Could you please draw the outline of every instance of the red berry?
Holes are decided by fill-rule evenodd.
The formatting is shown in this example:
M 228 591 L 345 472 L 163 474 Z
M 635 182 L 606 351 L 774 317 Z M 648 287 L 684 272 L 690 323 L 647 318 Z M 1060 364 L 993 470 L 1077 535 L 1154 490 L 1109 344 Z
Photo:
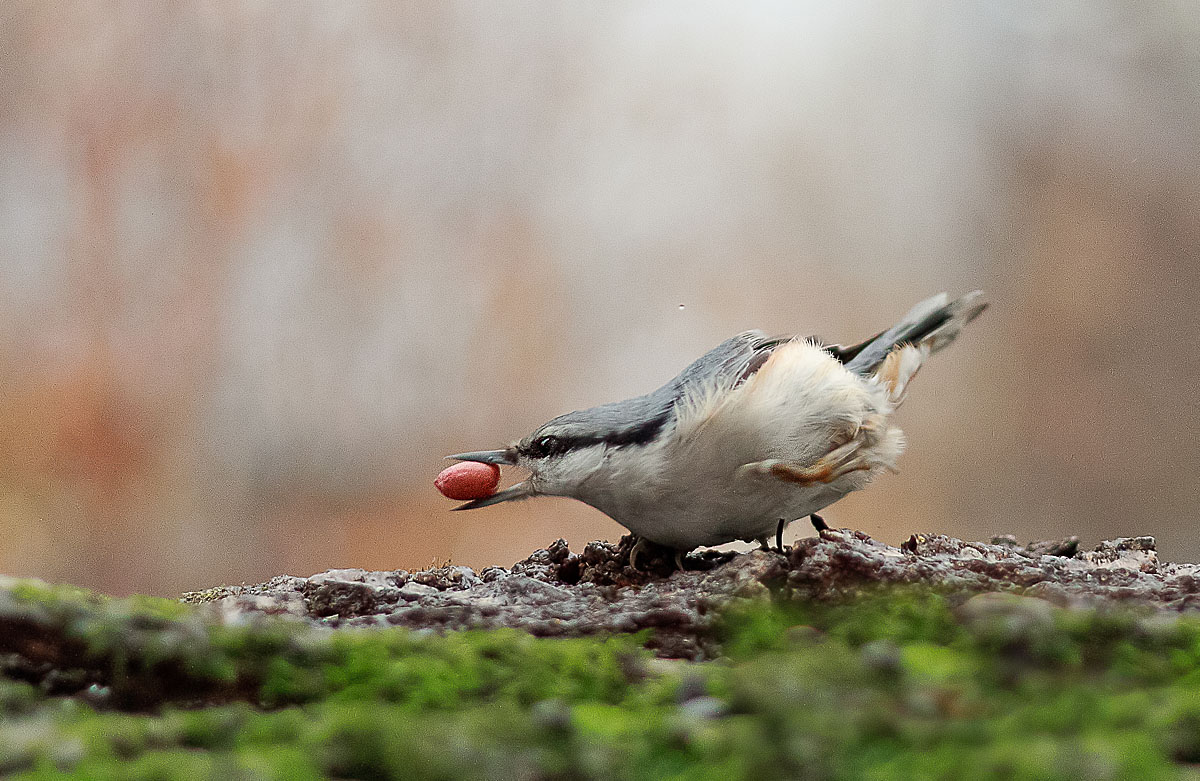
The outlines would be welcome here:
M 500 470 L 498 465 L 469 461 L 457 463 L 446 468 L 435 478 L 435 486 L 445 497 L 456 500 L 467 500 L 485 498 L 495 493 L 500 479 Z

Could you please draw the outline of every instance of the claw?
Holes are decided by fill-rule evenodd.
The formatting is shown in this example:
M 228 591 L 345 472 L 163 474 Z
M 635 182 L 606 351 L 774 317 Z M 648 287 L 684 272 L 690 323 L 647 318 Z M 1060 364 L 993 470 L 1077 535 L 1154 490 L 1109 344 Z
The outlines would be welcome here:
M 646 572 L 642 569 L 638 566 L 638 560 L 640 556 L 645 554 L 647 549 L 651 544 L 646 541 L 645 538 L 638 537 L 630 551 L 629 556 L 629 565 L 635 572 Z M 688 551 L 680 550 L 675 550 L 674 555 L 675 570 L 680 571 L 686 570 L 684 563 L 684 558 Z
M 629 558 L 629 566 L 636 572 L 643 572 L 637 565 L 637 559 L 639 554 L 643 552 L 645 547 L 643 538 L 639 537 L 634 544 L 630 551 Z

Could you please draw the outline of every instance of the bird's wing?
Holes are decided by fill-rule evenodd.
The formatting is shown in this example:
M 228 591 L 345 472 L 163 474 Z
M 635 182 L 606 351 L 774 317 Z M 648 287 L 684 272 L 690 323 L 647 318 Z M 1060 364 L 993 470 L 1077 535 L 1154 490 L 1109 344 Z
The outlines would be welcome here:
M 707 353 L 682 372 L 674 382 L 680 387 L 688 386 L 700 381 L 710 381 L 715 377 L 731 377 L 736 385 L 745 381 L 762 367 L 778 347 L 798 338 L 791 336 L 768 337 L 760 331 L 747 331 L 728 340 Z M 820 347 L 845 365 L 885 333 L 881 332 L 854 345 L 826 344 L 817 336 L 807 337 L 807 341 Z
M 600 439 L 617 444 L 633 444 L 648 441 L 677 413 L 679 404 L 705 398 L 737 386 L 755 373 L 778 346 L 790 341 L 791 337 L 772 338 L 759 331 L 747 331 L 726 340 L 697 359 L 664 385 L 648 394 L 559 416 L 542 427 L 552 426 L 558 439 L 597 440 L 597 430 L 605 433 Z
M 791 341 L 792 337 L 768 337 L 762 331 L 753 330 L 738 334 L 710 350 L 687 367 L 674 379 L 655 393 L 666 392 L 676 399 L 706 389 L 732 387 L 742 383 L 756 372 L 766 361 L 779 345 Z

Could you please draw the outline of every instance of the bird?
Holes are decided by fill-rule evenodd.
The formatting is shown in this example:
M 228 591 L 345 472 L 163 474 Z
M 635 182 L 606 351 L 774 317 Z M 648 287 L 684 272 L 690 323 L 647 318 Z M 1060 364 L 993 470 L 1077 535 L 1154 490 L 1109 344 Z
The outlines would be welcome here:
M 790 522 L 807 517 L 820 535 L 829 528 L 818 512 L 867 484 L 882 471 L 893 471 L 906 443 L 903 432 L 891 423 L 892 414 L 905 398 L 911 380 L 927 358 L 950 344 L 988 305 L 978 289 L 952 300 L 945 292 L 918 302 L 893 326 L 855 345 L 824 344 L 818 337 L 771 337 L 758 330 L 745 331 L 717 345 L 652 393 L 557 416 L 518 441 L 500 449 L 459 453 L 445 458 L 524 468 L 529 476 L 514 486 L 453 508 L 465 511 L 537 496 L 571 497 L 600 510 L 636 536 L 631 567 L 647 541 L 676 551 L 676 561 L 695 548 L 742 540 L 783 551 L 783 531 Z

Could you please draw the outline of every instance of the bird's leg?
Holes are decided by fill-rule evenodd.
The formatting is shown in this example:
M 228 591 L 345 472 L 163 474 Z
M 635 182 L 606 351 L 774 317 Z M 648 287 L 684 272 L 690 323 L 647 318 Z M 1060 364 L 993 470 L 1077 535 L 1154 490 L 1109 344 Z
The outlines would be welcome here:
M 686 569 L 684 565 L 684 557 L 686 556 L 686 552 L 681 550 L 676 550 L 674 560 L 677 571 L 683 571 Z
M 823 518 L 815 513 L 811 513 L 809 518 L 813 526 L 816 530 L 819 533 L 830 530 L 830 528 Z
M 776 532 L 776 549 L 781 555 L 784 551 L 783 546 L 783 533 L 786 523 L 785 519 L 779 519 L 779 520 Z

